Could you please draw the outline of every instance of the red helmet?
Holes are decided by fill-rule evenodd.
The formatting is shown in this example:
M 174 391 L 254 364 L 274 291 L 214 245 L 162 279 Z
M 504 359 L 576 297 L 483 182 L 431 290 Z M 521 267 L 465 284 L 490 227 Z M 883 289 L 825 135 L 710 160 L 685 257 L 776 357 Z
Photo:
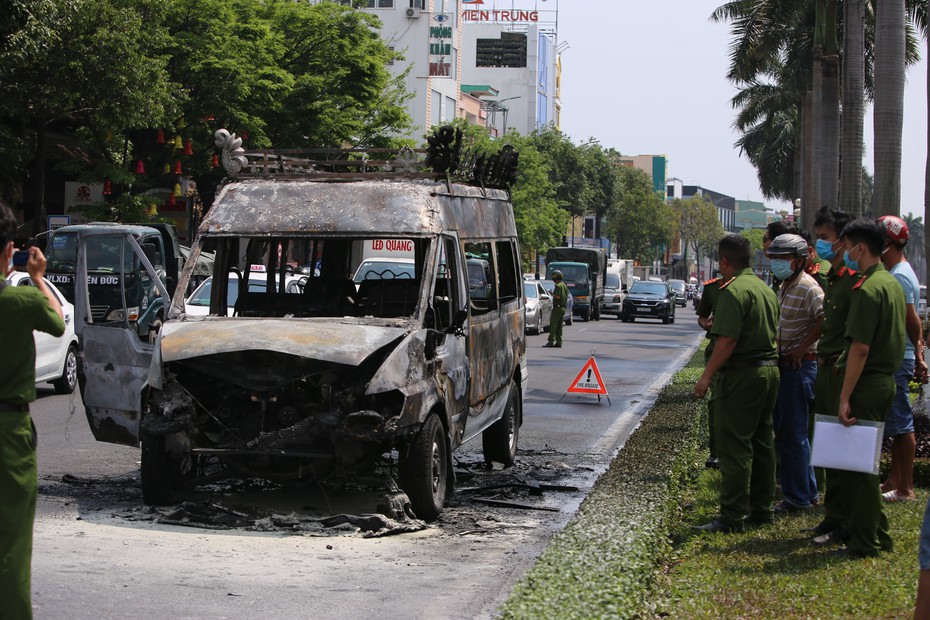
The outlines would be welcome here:
M 878 222 L 883 225 L 890 240 L 895 244 L 902 245 L 908 241 L 909 237 L 909 230 L 907 225 L 904 220 L 896 216 L 890 215 L 885 215 L 878 218 Z

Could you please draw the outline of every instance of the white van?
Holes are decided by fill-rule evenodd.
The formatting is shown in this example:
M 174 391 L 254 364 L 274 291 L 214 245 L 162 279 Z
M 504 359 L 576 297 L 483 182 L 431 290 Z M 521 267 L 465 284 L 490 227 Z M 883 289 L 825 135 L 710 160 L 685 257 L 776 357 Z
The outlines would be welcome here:
M 320 164 L 332 151 L 298 157 L 291 151 L 244 154 L 233 134 L 216 132 L 227 171 L 234 180 L 224 186 L 201 224 L 192 251 L 193 262 L 206 245 L 217 249 L 207 316 L 185 315 L 182 295 L 176 295 L 155 345 L 144 344 L 110 325 L 95 324 L 89 313 L 86 287 L 79 287 L 77 329 L 83 341 L 84 405 L 97 440 L 142 446 L 142 492 L 146 504 L 170 502 L 176 483 L 190 473 L 197 457 L 218 458 L 248 475 L 338 477 L 364 472 L 386 456 L 397 454 L 400 483 L 420 519 L 436 519 L 453 484 L 451 450 L 480 435 L 486 460 L 512 465 L 516 455 L 527 378 L 523 288 L 517 232 L 507 185 L 515 175 L 516 154 L 506 146 L 493 164 L 462 171 L 457 168 L 460 134 L 448 127 L 425 154 L 406 150 L 359 161 L 355 150 Z M 401 277 L 392 269 L 371 270 L 355 284 L 356 260 L 373 240 L 395 240 L 411 250 Z M 305 275 L 296 294 L 284 277 L 289 265 L 317 261 L 320 271 Z M 233 303 L 227 289 L 260 266 L 268 284 L 259 291 L 242 285 Z M 485 279 L 480 291 L 470 292 L 469 264 L 480 263 Z M 130 236 L 117 239 L 127 252 L 142 251 Z M 87 268 L 82 245 L 78 253 L 78 282 Z M 192 271 L 183 271 L 177 291 L 183 291 Z M 424 172 L 424 156 L 433 170 Z

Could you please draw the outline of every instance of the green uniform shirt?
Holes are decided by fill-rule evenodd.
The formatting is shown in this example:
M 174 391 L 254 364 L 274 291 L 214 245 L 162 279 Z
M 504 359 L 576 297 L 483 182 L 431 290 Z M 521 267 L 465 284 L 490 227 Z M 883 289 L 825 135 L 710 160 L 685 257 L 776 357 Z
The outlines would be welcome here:
M 704 282 L 701 300 L 696 310 L 696 315 L 703 318 L 707 318 L 714 314 L 715 309 L 721 286 L 723 282 L 722 278 L 715 278 Z M 705 358 L 710 358 L 714 347 L 715 339 L 708 330 L 706 336 L 710 341 L 705 349 Z
M 843 265 L 837 270 L 831 270 L 826 279 L 828 284 L 825 289 L 824 310 L 824 319 L 821 338 L 818 344 L 818 352 L 821 356 L 828 357 L 840 355 L 846 347 L 846 321 L 850 305 L 852 288 L 858 280 L 856 272 L 850 270 Z
M 554 307 L 563 309 L 566 308 L 569 293 L 567 285 L 565 285 L 563 281 L 560 281 L 555 283 L 553 291 L 553 303 Z
M 51 308 L 47 299 L 38 289 L 32 286 L 17 286 L 7 285 L 0 295 L 0 340 L 3 344 L 3 355 L 0 355 L 0 402 L 19 405 L 28 403 L 36 399 L 35 382 L 35 361 L 36 356 L 33 330 L 45 332 L 57 337 L 64 333 L 65 326 L 61 317 Z
M 737 273 L 732 279 L 720 287 L 720 292 L 714 315 L 714 322 L 711 332 L 712 336 L 726 336 L 736 340 L 736 346 L 729 360 L 725 363 L 724 368 L 730 367 L 743 362 L 777 359 L 777 348 L 776 339 L 779 316 L 778 300 L 770 288 L 756 276 L 751 268 L 745 268 Z
M 871 346 L 862 374 L 877 373 L 893 376 L 902 363 L 904 352 L 904 341 L 907 336 L 905 327 L 906 307 L 903 289 L 896 279 L 879 262 L 861 274 L 852 289 L 850 306 L 846 328 L 846 341 L 857 341 Z
M 815 279 L 820 286 L 822 290 L 826 291 L 828 284 L 828 277 L 831 271 L 831 264 L 827 261 L 823 259 L 819 259 L 808 268 L 805 271 Z

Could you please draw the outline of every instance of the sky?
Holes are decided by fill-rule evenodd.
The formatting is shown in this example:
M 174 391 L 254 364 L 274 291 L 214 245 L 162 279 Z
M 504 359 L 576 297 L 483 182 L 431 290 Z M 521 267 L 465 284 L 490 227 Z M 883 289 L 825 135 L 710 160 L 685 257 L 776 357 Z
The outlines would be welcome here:
M 711 22 L 708 17 L 723 1 L 698 0 L 545 0 L 548 4 L 558 1 L 558 40 L 563 45 L 561 129 L 577 143 L 593 137 L 604 147 L 613 147 L 625 155 L 658 154 L 668 155 L 668 176 L 680 178 L 686 184 L 696 184 L 741 199 L 761 201 L 778 210 L 788 207 L 787 203 L 763 198 L 754 169 L 733 145 L 738 136 L 732 126 L 735 114 L 729 103 L 736 90 L 726 79 L 731 24 Z M 907 70 L 902 168 L 902 211 L 923 215 L 924 171 L 927 157 L 926 66 L 923 61 Z M 863 164 L 872 171 L 872 117 L 869 109 L 865 121 L 866 150 Z

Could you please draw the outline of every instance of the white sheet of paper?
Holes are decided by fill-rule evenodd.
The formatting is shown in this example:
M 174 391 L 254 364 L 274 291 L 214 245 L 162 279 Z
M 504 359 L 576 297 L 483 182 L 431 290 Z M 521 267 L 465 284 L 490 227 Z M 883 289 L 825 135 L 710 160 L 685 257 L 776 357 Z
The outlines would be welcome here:
M 883 426 L 858 424 L 848 427 L 843 426 L 837 419 L 818 415 L 815 422 L 811 462 L 813 466 L 875 474 L 879 474 L 879 463 Z

